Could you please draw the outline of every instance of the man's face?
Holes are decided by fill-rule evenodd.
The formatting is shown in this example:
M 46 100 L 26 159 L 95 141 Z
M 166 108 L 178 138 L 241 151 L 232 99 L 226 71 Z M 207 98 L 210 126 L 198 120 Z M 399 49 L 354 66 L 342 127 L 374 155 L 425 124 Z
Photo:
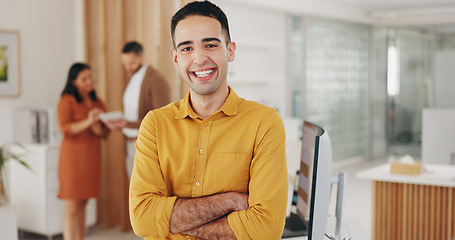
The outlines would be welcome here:
M 133 52 L 129 52 L 131 53 L 122 53 L 121 58 L 123 66 L 124 64 L 125 69 L 128 74 L 133 74 L 142 67 L 143 63 L 143 55 L 139 56 L 138 56 Z
M 210 95 L 216 93 L 222 85 L 227 87 L 226 79 L 228 67 L 228 62 L 232 62 L 235 57 L 235 43 L 231 42 L 226 45 L 226 41 L 225 34 L 221 27 L 221 25 L 216 19 L 208 17 L 195 15 L 196 16 L 189 16 L 179 22 L 175 29 L 174 39 L 176 48 L 171 50 L 171 56 L 177 69 L 190 88 L 192 93 L 203 95 Z

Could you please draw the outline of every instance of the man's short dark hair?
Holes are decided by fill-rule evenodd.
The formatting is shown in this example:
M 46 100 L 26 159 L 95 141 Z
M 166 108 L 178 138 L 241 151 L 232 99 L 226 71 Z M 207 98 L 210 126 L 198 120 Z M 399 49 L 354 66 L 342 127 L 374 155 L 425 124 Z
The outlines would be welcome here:
M 126 43 L 122 51 L 122 53 L 131 53 L 131 52 L 135 53 L 136 56 L 138 56 L 142 55 L 143 51 L 143 49 L 142 45 L 135 41 L 131 41 L 131 42 Z
M 175 43 L 174 39 L 175 29 L 178 23 L 182 20 L 189 16 L 197 15 L 202 16 L 210 17 L 215 19 L 219 21 L 223 30 L 225 31 L 226 35 L 226 41 L 229 42 L 231 41 L 229 29 L 228 22 L 227 18 L 225 14 L 219 7 L 212 3 L 208 1 L 196 1 L 187 4 L 182 8 L 172 17 L 171 22 L 171 35 L 174 47 L 175 49 Z

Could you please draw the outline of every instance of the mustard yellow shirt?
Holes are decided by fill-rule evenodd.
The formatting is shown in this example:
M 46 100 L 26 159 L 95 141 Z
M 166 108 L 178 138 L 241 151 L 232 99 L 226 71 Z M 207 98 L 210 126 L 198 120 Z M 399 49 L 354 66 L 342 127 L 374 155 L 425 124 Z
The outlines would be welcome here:
M 141 124 L 137 141 L 134 167 L 130 184 L 130 198 L 129 203 L 131 223 L 136 234 L 147 239 L 197 239 L 179 234 L 173 235 L 169 232 L 169 222 L 175 200 L 179 198 L 194 198 L 232 191 L 249 194 L 247 210 L 233 212 L 228 215 L 228 224 L 238 239 L 280 239 L 283 231 L 286 216 L 288 180 L 286 166 L 284 125 L 281 118 L 275 109 L 241 98 L 229 87 L 230 93 L 222 107 L 204 120 L 194 112 L 190 104 L 188 95 L 184 99 L 148 113 Z

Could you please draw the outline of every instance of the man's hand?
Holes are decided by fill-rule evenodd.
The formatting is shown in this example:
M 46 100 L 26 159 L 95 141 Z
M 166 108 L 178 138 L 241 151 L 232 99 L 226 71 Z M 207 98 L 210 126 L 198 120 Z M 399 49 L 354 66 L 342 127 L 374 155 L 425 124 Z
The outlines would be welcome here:
M 116 120 L 111 120 L 107 121 L 107 124 L 105 125 L 109 126 L 107 127 L 113 130 L 120 130 L 127 126 L 128 123 L 129 122 L 124 119 L 120 119 Z
M 188 231 L 184 232 L 184 234 L 196 237 L 201 239 L 205 239 L 210 240 L 215 239 L 236 240 L 237 238 L 234 233 L 229 226 L 227 216 L 220 218 L 199 227 L 192 229 Z
M 177 199 L 174 205 L 173 211 L 171 215 L 169 229 L 172 234 L 182 233 L 194 229 L 213 221 L 235 211 L 245 210 L 249 207 L 248 202 L 248 194 L 233 192 L 228 192 L 205 197 L 190 199 Z M 227 221 L 223 221 L 224 224 L 217 229 L 221 230 L 230 229 L 228 225 L 226 227 Z

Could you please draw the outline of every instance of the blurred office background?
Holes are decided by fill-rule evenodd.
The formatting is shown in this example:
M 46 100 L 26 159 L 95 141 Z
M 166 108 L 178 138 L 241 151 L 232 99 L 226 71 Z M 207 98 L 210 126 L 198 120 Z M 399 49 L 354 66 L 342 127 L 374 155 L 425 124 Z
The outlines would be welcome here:
M 335 165 L 343 166 L 349 163 L 363 164 L 380 159 L 408 154 L 417 159 L 421 158 L 422 108 L 455 108 L 455 74 L 453 70 L 455 55 L 455 0 L 279 0 L 212 0 L 224 10 L 229 19 L 232 40 L 237 43 L 236 59 L 229 67 L 228 82 L 240 96 L 261 102 L 277 109 L 287 123 L 304 119 L 322 125 L 331 135 Z M 121 95 L 126 79 L 120 60 L 120 50 L 125 42 L 134 39 L 143 42 L 148 60 L 165 75 L 173 86 L 173 100 L 183 97 L 187 90 L 175 71 L 169 56 L 170 47 L 169 22 L 174 12 L 189 0 L 34 0 L 0 0 L 0 30 L 11 30 L 19 33 L 20 92 L 18 96 L 0 98 L 0 144 L 14 141 L 12 111 L 18 108 L 56 107 L 69 67 L 74 61 L 85 61 L 93 67 L 99 95 L 107 102 L 109 111 L 121 108 Z M 101 198 L 103 210 L 98 209 L 98 219 L 106 227 L 121 225 L 123 230 L 129 230 L 126 208 L 126 198 L 111 194 L 119 189 L 106 185 L 107 193 Z M 113 172 L 121 171 L 122 156 L 114 149 L 123 144 L 121 135 L 114 134 L 105 146 L 105 156 L 118 165 Z M 126 194 L 127 182 L 122 180 L 122 191 Z M 288 134 L 298 139 L 298 134 Z M 114 174 L 105 180 L 119 176 Z

